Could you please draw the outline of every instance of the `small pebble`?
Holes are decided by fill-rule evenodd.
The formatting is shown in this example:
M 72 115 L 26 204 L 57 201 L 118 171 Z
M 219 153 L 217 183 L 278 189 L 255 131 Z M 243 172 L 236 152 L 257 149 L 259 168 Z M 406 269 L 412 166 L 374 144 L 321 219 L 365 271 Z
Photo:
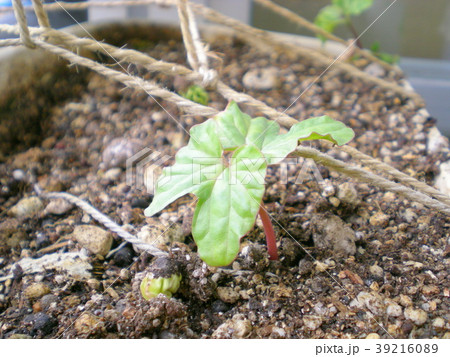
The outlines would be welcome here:
M 312 235 L 314 243 L 316 249 L 329 249 L 337 256 L 347 257 L 356 253 L 356 247 L 355 243 L 356 239 L 355 233 L 340 217 L 330 214 L 323 215 L 315 214 L 311 220 Z
M 378 294 L 374 292 L 369 293 L 367 292 L 360 292 L 357 297 L 357 301 L 364 307 L 365 307 L 371 311 L 374 315 L 381 315 L 384 310 L 384 305 L 382 300 Z
M 381 212 L 378 212 L 376 213 L 370 217 L 369 221 L 371 225 L 378 227 L 386 227 L 389 222 L 390 216 L 385 214 Z
M 141 143 L 136 140 L 132 140 L 125 138 L 116 138 L 111 141 L 106 147 L 103 151 L 102 156 L 102 165 L 107 169 L 115 167 L 119 167 L 126 168 L 127 159 L 131 164 L 136 164 L 141 158 L 138 154 L 143 147 Z M 144 157 L 149 153 L 146 151 L 143 155 Z
M 38 232 L 36 235 L 36 249 L 40 250 L 41 249 L 46 247 L 50 245 L 51 243 L 48 237 L 45 233 L 41 232 Z
M 212 337 L 221 339 L 226 338 L 245 338 L 249 336 L 252 330 L 252 326 L 250 321 L 244 318 L 244 316 L 240 314 L 236 314 L 238 315 L 234 315 L 232 319 L 227 320 L 223 323 L 213 332 Z
M 92 278 L 91 278 L 86 281 L 86 282 L 89 288 L 93 290 L 98 290 L 100 288 L 101 284 L 99 280 Z
M 219 287 L 218 286 L 217 291 L 218 296 L 223 302 L 233 304 L 238 301 L 240 297 L 239 293 L 234 290 L 233 288 L 229 287 Z
M 119 298 L 120 298 L 118 294 L 112 287 L 107 287 L 109 288 L 105 289 L 105 293 L 109 294 L 114 300 L 119 300 Z
M 380 339 L 380 335 L 376 333 L 371 333 L 367 335 L 366 338 L 367 339 Z
M 111 247 L 113 239 L 110 233 L 96 226 L 88 225 L 77 225 L 72 234 L 73 238 L 92 253 L 97 254 L 104 256 L 108 253 Z
M 113 261 L 116 266 L 121 267 L 128 267 L 133 263 L 133 259 L 135 255 L 135 253 L 131 247 L 125 246 L 119 250 L 114 254 Z
M 10 335 L 6 338 L 9 339 L 31 339 L 32 337 L 30 335 L 17 333 L 14 333 Z
M 284 338 L 286 337 L 286 331 L 282 328 L 274 326 L 272 327 L 272 331 L 269 337 L 277 339 Z
M 43 210 L 44 206 L 40 198 L 32 196 L 34 197 L 29 197 L 21 199 L 18 203 L 11 208 L 9 212 L 12 216 L 19 218 L 28 218 L 33 216 L 37 214 Z
M 102 178 L 109 181 L 117 181 L 122 173 L 122 169 L 120 168 L 115 167 L 110 169 L 105 172 Z
M 226 303 L 221 300 L 216 300 L 212 303 L 211 307 L 213 312 L 218 313 L 223 313 L 229 310 L 231 307 L 230 305 Z
M 439 153 L 444 148 L 448 148 L 449 144 L 448 139 L 441 134 L 437 127 L 433 127 L 429 130 L 428 134 L 427 149 L 428 154 L 431 155 Z
M 55 295 L 51 294 L 46 294 L 48 295 L 44 295 L 41 299 L 40 302 L 42 310 L 44 311 L 48 310 L 54 303 L 55 305 L 59 302 L 59 298 Z
M 365 72 L 370 75 L 375 77 L 379 77 L 381 78 L 385 76 L 385 71 L 381 65 L 377 63 L 373 62 L 368 65 L 368 66 L 364 68 L 364 72 Z
M 79 318 L 75 320 L 74 327 L 78 334 L 83 335 L 90 335 L 94 334 L 99 331 L 104 330 L 104 324 L 99 318 L 92 314 L 88 312 L 82 314 Z
M 306 329 L 313 331 L 317 329 L 321 326 L 322 322 L 322 318 L 319 316 L 313 315 L 309 315 L 307 316 L 303 316 L 303 322 Z
M 19 169 L 17 169 L 12 172 L 12 177 L 17 181 L 22 181 L 24 180 L 26 176 L 24 171 Z
M 24 291 L 24 296 L 28 299 L 38 299 L 51 292 L 50 288 L 45 284 L 43 283 L 33 283 L 33 284 L 27 287 Z
M 424 324 L 428 319 L 428 316 L 426 312 L 421 309 L 415 309 L 411 307 L 407 307 L 404 313 L 405 317 L 405 318 L 410 319 L 415 325 L 420 326 Z
M 242 79 L 243 84 L 247 89 L 266 90 L 272 89 L 278 86 L 279 80 L 279 72 L 278 68 L 274 67 L 269 67 L 265 68 L 261 68 L 251 69 L 245 73 Z
M 387 315 L 393 317 L 398 317 L 402 315 L 402 310 L 401 306 L 396 303 L 392 301 L 391 301 L 387 303 L 386 312 Z
M 347 204 L 352 205 L 357 205 L 359 202 L 358 194 L 354 185 L 355 184 L 349 183 L 351 182 L 346 182 L 338 186 L 337 197 L 339 200 Z
M 443 318 L 439 317 L 438 317 L 433 320 L 432 325 L 435 329 L 439 330 L 444 329 L 445 325 L 445 320 Z
M 378 278 L 382 278 L 384 274 L 384 272 L 382 268 L 376 264 L 371 266 L 370 266 L 369 270 L 371 274 Z
M 151 198 L 145 199 L 146 198 L 137 197 L 133 197 L 131 200 L 131 208 L 139 208 L 143 209 L 147 208 L 150 204 L 151 202 Z
M 408 307 L 413 305 L 411 298 L 409 296 L 402 294 L 400 296 L 399 302 L 401 306 Z
M 416 220 L 418 216 L 417 215 L 412 209 L 408 208 L 403 212 L 402 211 L 401 216 L 406 222 L 410 223 Z
M 130 278 L 130 271 L 127 269 L 121 269 L 119 275 L 120 279 L 124 280 L 125 281 L 129 280 Z
M 31 325 L 32 334 L 36 334 L 38 331 L 42 333 L 43 336 L 47 335 L 52 332 L 52 331 L 57 325 L 57 321 L 53 318 L 46 314 L 42 312 L 38 312 L 38 313 L 26 316 L 24 320 L 25 323 Z
M 60 198 L 52 200 L 51 200 L 46 207 L 44 211 L 45 214 L 63 215 L 69 211 L 73 208 L 73 205 L 64 199 Z

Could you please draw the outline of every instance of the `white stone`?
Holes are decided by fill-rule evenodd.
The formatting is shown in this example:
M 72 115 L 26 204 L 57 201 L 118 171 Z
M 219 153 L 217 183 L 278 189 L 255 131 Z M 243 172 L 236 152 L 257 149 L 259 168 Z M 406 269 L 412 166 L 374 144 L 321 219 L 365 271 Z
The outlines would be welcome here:
M 31 217 L 43 210 L 43 203 L 39 197 L 32 196 L 32 197 L 23 198 L 15 205 L 10 209 L 10 215 L 20 218 L 26 218 Z
M 428 316 L 426 312 L 421 309 L 415 309 L 411 307 L 410 307 L 405 310 L 404 314 L 406 318 L 411 320 L 415 325 L 420 326 L 424 324 L 428 319 Z
M 251 69 L 243 75 L 243 85 L 248 89 L 264 90 L 268 90 L 277 87 L 278 83 L 279 70 L 275 67 L 269 67 L 265 68 L 261 68 Z
M 450 195 L 450 161 L 448 161 L 443 163 L 439 166 L 440 172 L 437 176 L 436 178 L 435 185 L 438 190 L 445 194 Z
M 434 128 L 431 128 L 428 134 L 428 138 L 427 147 L 428 154 L 432 155 L 438 153 L 441 149 L 446 148 L 448 148 L 449 144 L 448 139 L 441 134 L 437 127 L 432 127 Z

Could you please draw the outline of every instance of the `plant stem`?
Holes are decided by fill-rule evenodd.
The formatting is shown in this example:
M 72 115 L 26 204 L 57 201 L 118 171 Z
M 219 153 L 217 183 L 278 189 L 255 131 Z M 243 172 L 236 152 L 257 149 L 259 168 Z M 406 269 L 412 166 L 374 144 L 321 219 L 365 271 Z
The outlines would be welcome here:
M 278 260 L 278 253 L 276 243 L 276 238 L 274 230 L 269 216 L 262 202 L 261 201 L 259 212 L 263 225 L 266 237 L 266 242 L 268 250 L 269 258 L 271 260 Z
M 362 43 L 359 38 L 358 32 L 356 30 L 353 24 L 349 18 L 348 17 L 346 23 L 348 27 L 352 33 L 353 36 L 356 41 L 356 43 L 357 47 L 361 49 L 363 48 Z

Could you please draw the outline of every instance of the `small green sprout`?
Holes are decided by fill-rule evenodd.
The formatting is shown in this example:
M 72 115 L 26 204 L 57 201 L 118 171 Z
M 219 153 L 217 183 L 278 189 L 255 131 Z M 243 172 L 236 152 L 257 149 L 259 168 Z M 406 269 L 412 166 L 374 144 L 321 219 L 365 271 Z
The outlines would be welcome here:
M 181 278 L 181 274 L 171 274 L 173 275 L 165 279 L 164 277 L 154 278 L 151 273 L 142 280 L 140 287 L 140 290 L 143 297 L 147 300 L 151 299 L 159 295 L 160 293 L 165 295 L 170 298 L 178 289 L 180 285 Z
M 180 197 L 192 192 L 198 199 L 192 222 L 192 235 L 197 245 L 200 258 L 210 266 L 225 266 L 231 264 L 238 254 L 240 247 L 240 239 L 253 228 L 258 212 L 262 217 L 270 259 L 277 259 L 275 236 L 270 220 L 262 205 L 262 200 L 265 189 L 264 183 L 267 166 L 281 162 L 287 155 L 295 150 L 299 141 L 324 139 L 339 145 L 345 144 L 355 136 L 353 130 L 327 116 L 312 118 L 296 123 L 286 134 L 279 134 L 280 128 L 276 122 L 262 117 L 252 118 L 241 111 L 236 103 L 231 102 L 224 111 L 202 123 L 191 128 L 189 144 L 178 151 L 173 166 L 165 168 L 158 179 L 154 199 L 145 212 L 145 216 L 152 216 Z
M 330 33 L 333 33 L 335 29 L 338 25 L 346 25 L 356 40 L 356 44 L 359 48 L 363 47 L 358 34 L 351 20 L 351 17 L 359 15 L 368 9 L 373 5 L 373 0 L 332 0 L 331 4 L 322 8 L 319 12 L 314 21 L 317 26 Z M 381 60 L 390 64 L 394 64 L 398 62 L 399 56 L 385 53 L 379 51 L 380 47 L 379 43 L 375 42 L 370 49 L 373 55 L 377 57 Z M 322 35 L 318 35 L 322 42 L 326 42 L 326 38 Z
M 174 260 L 164 257 L 162 257 L 157 259 L 147 268 L 145 276 L 141 282 L 140 289 L 143 298 L 147 300 L 151 299 L 161 294 L 163 294 L 170 298 L 179 289 L 182 276 L 179 272 L 178 266 Z
M 349 28 L 355 38 L 359 37 L 351 21 L 351 17 L 359 15 L 363 12 L 371 7 L 373 3 L 373 0 L 332 0 L 332 4 L 321 9 L 315 19 L 315 24 L 331 34 L 337 26 L 344 24 Z M 319 36 L 324 43 L 327 40 L 322 36 Z M 358 41 L 358 46 L 362 47 Z
M 398 63 L 399 59 L 399 56 L 386 53 L 380 51 L 380 44 L 379 42 L 375 42 L 371 45 L 370 49 L 371 53 L 383 61 L 390 64 L 394 64 Z
M 209 101 L 209 97 L 208 94 L 205 89 L 197 85 L 192 85 L 187 88 L 186 92 L 180 92 L 181 96 L 194 102 L 199 103 L 197 104 L 207 105 Z

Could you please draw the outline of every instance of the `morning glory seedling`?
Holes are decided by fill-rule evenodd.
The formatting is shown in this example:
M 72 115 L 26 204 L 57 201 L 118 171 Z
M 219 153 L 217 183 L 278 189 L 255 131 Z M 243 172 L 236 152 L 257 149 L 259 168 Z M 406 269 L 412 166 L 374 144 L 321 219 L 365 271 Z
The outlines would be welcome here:
M 328 32 L 332 33 L 337 25 L 345 24 L 349 28 L 353 35 L 357 40 L 357 46 L 362 47 L 359 41 L 359 37 L 350 18 L 353 16 L 359 15 L 363 12 L 371 7 L 373 3 L 373 0 L 331 0 L 331 4 L 324 7 L 320 10 L 314 21 L 316 25 Z M 324 41 L 327 40 L 322 36 L 318 36 Z
M 197 245 L 200 258 L 211 266 L 226 266 L 233 262 L 240 250 L 240 239 L 252 229 L 259 213 L 262 218 L 271 259 L 277 259 L 275 236 L 270 220 L 262 205 L 262 200 L 265 189 L 265 178 L 267 166 L 279 163 L 297 147 L 299 141 L 325 139 L 339 145 L 345 144 L 355 136 L 353 130 L 327 116 L 311 118 L 295 124 L 286 134 L 279 134 L 280 126 L 275 122 L 262 117 L 252 118 L 241 111 L 236 103 L 231 102 L 224 111 L 201 124 L 193 126 L 190 131 L 191 136 L 187 146 L 180 149 L 176 155 L 174 165 L 164 169 L 156 184 L 156 191 L 153 201 L 145 211 L 145 216 L 152 216 L 180 197 L 192 193 L 198 198 L 192 222 L 192 235 Z
M 208 104 L 209 100 L 209 96 L 205 89 L 197 85 L 190 85 L 185 92 L 180 92 L 180 95 L 187 99 L 206 106 Z

